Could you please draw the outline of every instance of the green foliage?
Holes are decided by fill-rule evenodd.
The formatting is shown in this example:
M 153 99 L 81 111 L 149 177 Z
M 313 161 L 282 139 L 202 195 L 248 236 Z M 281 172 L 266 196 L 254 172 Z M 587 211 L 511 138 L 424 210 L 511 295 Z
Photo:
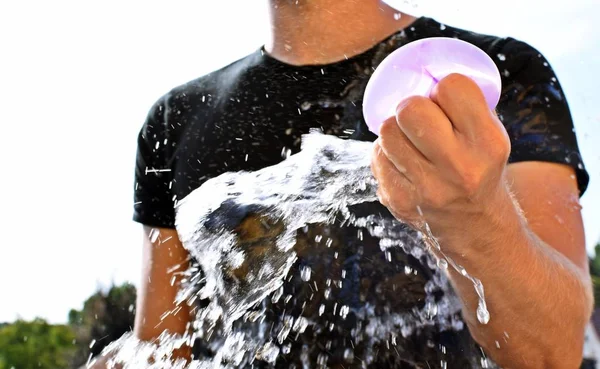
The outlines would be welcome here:
M 41 319 L 37 319 L 30 322 L 19 320 L 13 323 L 4 325 L 0 329 L 0 369 L 65 369 L 70 367 L 70 358 L 75 350 L 74 340 L 75 336 L 70 327 L 63 325 L 52 325 Z
M 90 355 L 95 356 L 101 352 L 107 345 L 132 329 L 134 323 L 136 292 L 135 286 L 126 283 L 120 286 L 113 285 L 108 291 L 98 291 L 85 301 L 82 310 L 70 310 L 68 318 L 69 324 L 75 333 L 78 346 L 73 359 L 73 366 L 80 366 L 86 362 Z
M 11 323 L 0 323 L 0 369 L 64 369 L 81 367 L 86 363 L 90 355 L 94 356 L 100 353 L 108 344 L 119 338 L 133 327 L 135 313 L 134 309 L 136 297 L 136 291 L 134 286 L 130 284 L 126 284 L 119 286 L 113 286 L 107 291 L 97 291 L 84 302 L 82 310 L 70 310 L 68 317 L 68 325 L 52 325 L 41 319 L 37 319 L 30 322 L 21 320 Z

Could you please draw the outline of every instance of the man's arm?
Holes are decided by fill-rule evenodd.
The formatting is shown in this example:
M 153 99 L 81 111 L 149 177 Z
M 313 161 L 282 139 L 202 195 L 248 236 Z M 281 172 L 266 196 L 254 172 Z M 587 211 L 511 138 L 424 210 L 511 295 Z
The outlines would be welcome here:
M 153 341 L 165 331 L 171 334 L 182 335 L 188 333 L 189 324 L 191 320 L 189 307 L 185 303 L 177 305 L 175 300 L 181 281 L 181 273 L 187 269 L 189 261 L 189 254 L 183 247 L 178 237 L 176 230 L 164 228 L 155 228 L 144 226 L 142 277 L 137 295 L 135 324 L 134 333 L 137 338 L 147 341 Z M 175 353 L 173 358 L 183 358 L 189 360 L 191 356 L 191 349 L 188 347 Z
M 189 332 L 188 325 L 191 319 L 189 308 L 187 304 L 176 305 L 175 300 L 181 279 L 179 273 L 186 270 L 188 266 L 189 255 L 182 245 L 175 230 L 166 228 L 155 228 L 144 226 L 142 276 L 137 293 L 136 310 L 134 329 L 134 336 L 143 341 L 154 341 L 165 331 L 171 334 L 183 335 Z M 173 359 L 191 360 L 191 347 L 183 347 L 173 352 Z M 95 359 L 89 369 L 107 369 L 111 354 Z M 122 368 L 117 364 L 116 369 Z
M 374 146 L 373 171 L 379 183 L 379 199 L 398 219 L 416 222 L 420 220 L 419 207 L 441 245 L 442 251 L 482 282 L 491 319 L 487 326 L 479 323 L 476 316 L 477 298 L 472 283 L 455 273 L 451 277 L 464 305 L 463 314 L 473 336 L 503 368 L 578 368 L 581 361 L 585 325 L 589 318 L 593 301 L 587 267 L 577 190 L 572 170 L 562 165 L 536 162 L 506 165 L 511 148 L 507 133 L 501 122 L 489 109 L 481 91 L 471 79 L 459 75 L 451 75 L 440 81 L 432 93 L 432 98 L 412 97 L 399 104 L 396 120 L 391 118 L 381 126 L 380 137 Z M 519 208 L 511 191 L 522 204 Z
M 473 336 L 503 368 L 578 368 L 581 364 L 585 325 L 589 319 L 593 302 L 577 188 L 572 169 L 564 165 L 536 162 L 510 164 L 507 169 L 508 184 L 504 195 L 493 202 L 488 214 L 471 220 L 467 227 L 455 227 L 456 231 L 445 232 L 440 239 L 444 250 L 473 250 L 460 255 L 450 253 L 454 259 L 465 267 L 469 273 L 482 281 L 485 291 L 485 298 L 492 318 L 487 325 L 480 324 L 476 318 L 477 298 L 472 283 L 452 270 L 451 279 L 465 306 L 463 314 Z M 518 204 L 510 198 L 511 189 Z

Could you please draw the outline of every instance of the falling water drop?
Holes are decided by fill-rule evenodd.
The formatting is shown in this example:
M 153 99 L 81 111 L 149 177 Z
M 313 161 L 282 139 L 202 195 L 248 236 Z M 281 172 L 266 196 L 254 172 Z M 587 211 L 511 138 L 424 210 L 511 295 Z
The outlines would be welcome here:
M 273 303 L 277 303 L 283 294 L 283 286 L 282 286 L 274 292 L 272 296 L 272 301 Z
M 152 243 L 155 243 L 157 240 L 159 236 L 160 232 L 155 228 L 153 228 L 150 233 L 149 238 Z
M 256 357 L 259 360 L 265 361 L 269 363 L 273 363 L 276 361 L 278 354 L 279 356 L 280 349 L 276 345 L 271 342 L 268 342 L 257 352 Z
M 306 282 L 310 281 L 311 277 L 311 273 L 312 271 L 310 266 L 304 266 L 301 270 L 301 279 Z
M 354 360 L 354 351 L 350 348 L 348 348 L 344 351 L 343 356 L 344 360 L 350 363 L 352 363 Z
M 488 310 L 486 306 L 480 302 L 478 305 L 477 310 L 477 315 L 478 321 L 482 324 L 488 324 L 490 319 L 490 315 Z

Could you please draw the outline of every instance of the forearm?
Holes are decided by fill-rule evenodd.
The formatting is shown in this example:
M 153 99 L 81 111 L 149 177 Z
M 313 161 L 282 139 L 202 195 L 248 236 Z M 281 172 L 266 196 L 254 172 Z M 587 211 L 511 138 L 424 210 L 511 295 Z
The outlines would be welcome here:
M 142 277 L 139 287 L 136 305 L 136 315 L 134 333 L 137 338 L 144 341 L 154 342 L 163 334 L 183 336 L 189 335 L 191 318 L 190 308 L 186 302 L 178 303 L 177 298 L 183 277 L 183 273 L 189 268 L 189 254 L 185 250 L 178 239 L 175 231 L 170 229 L 152 229 L 148 227 L 144 229 L 146 233 L 144 243 Z M 173 359 L 182 358 L 188 360 L 192 357 L 190 347 L 185 347 L 173 353 Z M 158 236 L 152 232 L 159 232 Z
M 582 352 L 584 328 L 590 316 L 592 298 L 589 281 L 585 273 L 563 256 L 538 238 L 530 228 L 507 192 L 502 192 L 496 206 L 481 214 L 469 217 L 468 228 L 461 226 L 450 227 L 439 235 L 442 249 L 467 270 L 470 275 L 481 280 L 485 291 L 485 298 L 491 319 L 486 326 L 478 322 L 476 314 L 478 299 L 471 281 L 454 271 L 450 272 L 451 279 L 464 305 L 463 314 L 473 336 L 500 365 L 507 368 L 578 368 Z

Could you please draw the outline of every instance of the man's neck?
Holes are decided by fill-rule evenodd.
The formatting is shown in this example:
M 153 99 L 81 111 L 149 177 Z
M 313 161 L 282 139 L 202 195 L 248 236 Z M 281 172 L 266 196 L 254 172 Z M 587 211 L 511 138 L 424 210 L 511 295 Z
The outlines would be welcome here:
M 270 0 L 271 37 L 265 46 L 266 52 L 276 59 L 291 65 L 316 65 L 333 63 L 362 53 L 387 37 L 411 24 L 416 18 L 397 11 L 378 0 Z

